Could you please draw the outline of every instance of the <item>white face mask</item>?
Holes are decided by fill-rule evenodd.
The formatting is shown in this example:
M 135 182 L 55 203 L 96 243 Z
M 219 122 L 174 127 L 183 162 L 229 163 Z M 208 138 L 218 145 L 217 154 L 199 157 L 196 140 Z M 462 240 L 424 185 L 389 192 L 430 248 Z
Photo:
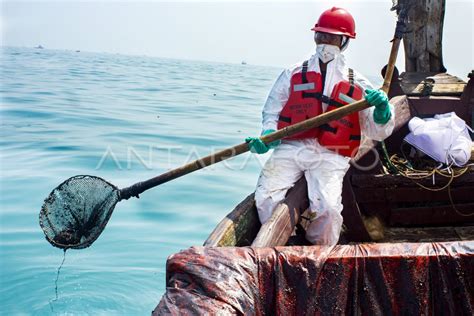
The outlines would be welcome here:
M 322 62 L 326 63 L 332 60 L 341 53 L 340 49 L 338 46 L 326 44 L 318 44 L 316 47 L 316 51 L 317 55 Z

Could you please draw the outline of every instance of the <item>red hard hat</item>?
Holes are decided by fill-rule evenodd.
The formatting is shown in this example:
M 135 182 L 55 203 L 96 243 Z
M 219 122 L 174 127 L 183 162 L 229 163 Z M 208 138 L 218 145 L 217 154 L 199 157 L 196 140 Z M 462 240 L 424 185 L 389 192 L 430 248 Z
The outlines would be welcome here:
M 355 22 L 351 14 L 346 10 L 342 8 L 332 7 L 334 8 L 324 11 L 320 16 L 318 21 L 315 25 L 311 30 L 318 32 L 331 33 L 329 34 L 342 35 L 347 36 L 354 39 L 356 35 L 355 30 Z

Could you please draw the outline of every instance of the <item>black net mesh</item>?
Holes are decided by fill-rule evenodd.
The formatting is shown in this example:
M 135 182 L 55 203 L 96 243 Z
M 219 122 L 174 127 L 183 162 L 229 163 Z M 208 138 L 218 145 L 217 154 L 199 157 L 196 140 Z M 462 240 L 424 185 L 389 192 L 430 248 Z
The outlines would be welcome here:
M 107 223 L 119 198 L 119 191 L 117 187 L 98 177 L 84 175 L 72 177 L 61 184 L 55 189 L 50 194 L 45 200 L 40 213 L 40 224 L 46 236 L 46 239 L 54 246 L 64 249 L 72 248 L 79 249 L 88 247 L 95 241 L 102 231 Z

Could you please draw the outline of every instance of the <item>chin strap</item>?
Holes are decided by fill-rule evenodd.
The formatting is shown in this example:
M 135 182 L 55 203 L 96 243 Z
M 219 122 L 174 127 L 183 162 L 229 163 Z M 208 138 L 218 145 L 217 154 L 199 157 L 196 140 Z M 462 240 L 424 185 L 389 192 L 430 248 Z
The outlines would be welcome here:
M 340 49 L 341 53 L 346 50 L 349 44 L 349 38 L 346 36 L 342 36 L 342 42 L 341 47 Z

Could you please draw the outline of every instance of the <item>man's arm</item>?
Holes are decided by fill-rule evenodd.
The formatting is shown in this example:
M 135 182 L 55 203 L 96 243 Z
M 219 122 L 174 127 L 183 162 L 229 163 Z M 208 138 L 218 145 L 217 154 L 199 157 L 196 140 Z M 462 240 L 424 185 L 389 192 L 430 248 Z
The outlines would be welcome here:
M 262 111 L 262 133 L 268 130 L 277 130 L 278 119 L 281 112 L 289 97 L 290 91 L 291 71 L 287 69 L 282 72 L 275 82 L 271 90 L 270 91 Z
M 359 120 L 361 128 L 361 132 L 364 136 L 377 141 L 381 141 L 383 140 L 392 134 L 395 124 L 395 115 L 394 108 L 392 104 L 388 104 L 390 113 L 390 116 L 387 122 L 383 124 L 375 122 L 374 117 L 374 111 L 377 109 L 373 106 L 360 112 L 359 115 Z M 361 75 L 357 73 L 355 76 L 356 83 L 365 91 L 366 89 L 373 90 L 374 88 L 371 84 L 366 78 Z M 382 113 L 380 112 L 375 114 Z
M 291 77 L 289 70 L 284 70 L 277 79 L 270 91 L 262 111 L 262 130 L 261 135 L 268 135 L 276 130 L 280 113 L 289 96 L 289 90 Z M 249 144 L 250 151 L 256 153 L 261 154 L 265 153 L 270 149 L 274 148 L 280 144 L 280 140 L 267 144 L 262 142 L 259 137 L 248 137 L 244 140 Z

